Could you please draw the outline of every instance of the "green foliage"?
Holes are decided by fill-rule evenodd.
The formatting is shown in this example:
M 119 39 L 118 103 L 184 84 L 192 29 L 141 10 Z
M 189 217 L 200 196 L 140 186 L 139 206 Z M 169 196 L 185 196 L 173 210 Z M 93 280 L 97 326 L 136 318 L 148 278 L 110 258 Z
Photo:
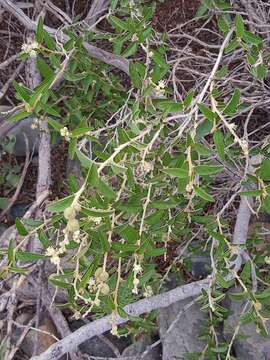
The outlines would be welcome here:
M 229 314 L 221 304 L 227 290 L 235 283 L 244 284 L 245 290 L 242 294 L 253 305 L 268 298 L 269 293 L 264 291 L 252 292 L 252 265 L 247 261 L 238 277 L 232 281 L 228 280 L 233 271 L 229 265 L 240 249 L 231 245 L 232 225 L 222 217 L 224 209 L 218 214 L 219 201 L 229 200 L 233 191 L 241 196 L 256 196 L 258 203 L 270 212 L 269 188 L 270 172 L 269 156 L 266 150 L 261 151 L 264 158 L 253 170 L 246 173 L 246 159 L 253 155 L 231 120 L 246 106 L 240 88 L 223 89 L 223 81 L 231 70 L 225 65 L 218 69 L 203 97 L 194 89 L 188 89 L 181 103 L 173 96 L 167 74 L 170 68 L 166 60 L 167 45 L 157 40 L 151 23 L 154 7 L 141 2 L 132 8 L 129 1 L 112 1 L 108 22 L 112 30 L 110 34 L 86 31 L 80 36 L 70 31 L 68 40 L 62 49 L 44 29 L 40 18 L 35 39 L 39 43 L 37 65 L 43 81 L 32 91 L 14 82 L 17 99 L 23 103 L 24 109 L 10 120 L 17 121 L 32 113 L 39 118 L 47 118 L 51 133 L 67 142 L 69 156 L 79 160 L 85 183 L 80 188 L 75 178 L 69 178 L 70 195 L 50 203 L 47 208 L 50 215 L 44 224 L 31 226 L 17 219 L 16 226 L 20 236 L 26 236 L 36 232 L 44 251 L 41 255 L 20 250 L 11 243 L 4 253 L 8 256 L 10 272 L 22 271 L 17 262 L 34 262 L 46 258 L 56 265 L 57 272 L 48 279 L 55 286 L 66 290 L 69 306 L 77 317 L 93 313 L 97 316 L 109 313 L 124 315 L 123 307 L 138 298 L 150 296 L 158 291 L 163 274 L 158 265 L 162 259 L 169 262 L 169 267 L 177 267 L 170 255 L 171 246 L 196 240 L 196 246 L 187 249 L 195 253 L 204 248 L 207 254 L 211 253 L 213 282 L 210 289 L 201 296 L 202 309 L 210 314 L 206 338 L 208 345 L 205 356 L 213 360 L 218 353 L 223 360 L 229 350 L 228 344 L 214 342 L 213 329 Z M 265 64 L 261 63 L 263 46 L 261 36 L 249 32 L 241 15 L 227 16 L 226 10 L 232 9 L 228 1 L 207 0 L 203 2 L 197 13 L 197 17 L 208 16 L 209 11 L 218 9 L 217 18 L 219 27 L 224 38 L 233 30 L 224 54 L 233 52 L 237 47 L 242 49 L 250 66 L 250 73 L 261 82 L 266 74 Z M 101 39 L 112 44 L 113 53 L 129 59 L 129 78 L 123 79 L 108 66 L 89 57 L 83 43 L 83 38 L 90 38 L 93 43 Z M 253 309 L 250 316 L 240 321 L 254 321 L 263 332 L 263 316 L 260 310 Z M 226 178 L 229 174 L 238 177 L 234 189 L 220 188 L 218 179 Z M 56 91 L 52 88 L 59 73 L 63 74 L 64 80 Z M 140 319 L 137 327 L 147 328 L 149 324 Z M 240 182 L 249 186 L 240 189 Z M 200 236 L 194 235 L 199 227 Z M 188 256 L 181 265 L 189 262 Z

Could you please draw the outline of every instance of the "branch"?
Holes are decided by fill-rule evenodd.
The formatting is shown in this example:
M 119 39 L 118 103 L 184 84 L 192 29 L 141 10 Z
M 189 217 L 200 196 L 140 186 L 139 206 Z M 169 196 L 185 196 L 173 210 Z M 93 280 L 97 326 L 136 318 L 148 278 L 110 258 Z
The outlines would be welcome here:
M 109 4 L 109 1 L 107 0 L 94 0 L 88 13 L 84 21 L 88 24 L 86 25 L 92 26 L 96 21 L 98 16 L 100 16 L 107 8 Z
M 147 313 L 160 308 L 164 308 L 178 301 L 190 297 L 194 297 L 200 294 L 202 289 L 207 289 L 209 286 L 210 278 L 208 278 L 200 281 L 178 287 L 170 291 L 148 298 L 141 300 L 126 306 L 124 309 L 130 316 L 138 316 L 144 313 Z M 82 327 L 58 342 L 49 347 L 45 352 L 38 356 L 30 358 L 30 360 L 56 360 L 68 352 L 75 350 L 80 344 L 94 336 L 99 335 L 111 329 L 112 326 L 110 314 L 100 319 L 94 321 Z M 114 323 L 119 325 L 128 322 L 130 318 L 122 318 L 119 316 L 115 319 Z
M 104 50 L 98 48 L 84 41 L 83 44 L 90 56 L 107 64 L 113 66 L 126 73 L 129 74 L 129 61 L 121 56 L 113 54 Z M 27 16 L 26 16 L 24 12 L 9 0 L 0 0 L 0 4 L 4 9 L 8 11 L 14 16 L 29 30 L 35 31 L 37 27 L 37 22 L 33 21 Z M 44 29 L 51 35 L 55 36 L 59 42 L 64 42 L 70 38 L 60 30 L 54 29 L 44 25 Z

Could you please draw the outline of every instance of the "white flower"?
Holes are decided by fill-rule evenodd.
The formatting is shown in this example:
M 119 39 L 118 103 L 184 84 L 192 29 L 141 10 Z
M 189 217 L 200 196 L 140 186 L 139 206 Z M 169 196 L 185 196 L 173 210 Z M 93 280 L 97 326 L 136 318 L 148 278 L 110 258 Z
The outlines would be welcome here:
M 136 33 L 134 34 L 133 34 L 131 39 L 133 42 L 138 41 L 138 37 Z
M 46 256 L 49 256 L 50 257 L 55 255 L 56 251 L 52 246 L 51 246 L 47 248 L 46 252 Z
M 164 80 L 160 80 L 158 84 L 158 86 L 162 89 L 164 89 L 166 86 L 166 84 Z
M 153 296 L 153 291 L 152 287 L 148 285 L 147 287 L 146 285 L 145 292 L 143 294 L 144 297 L 149 297 Z
M 80 240 L 80 230 L 78 230 L 74 232 L 73 235 L 73 240 L 78 243 Z
M 22 48 L 22 51 L 29 54 L 31 58 L 32 57 L 36 57 L 36 53 L 35 49 L 36 51 L 39 47 L 39 44 L 35 41 L 33 42 L 28 44 L 24 43 L 21 48 Z
M 69 141 L 70 140 L 70 136 L 71 134 L 68 129 L 67 127 L 64 127 L 60 129 L 60 135 L 65 138 L 66 141 Z
M 149 53 L 149 57 L 152 58 L 154 54 L 153 51 L 150 51 Z
M 29 53 L 29 56 L 32 58 L 36 58 L 37 56 L 37 52 L 35 50 L 31 50 Z
M 96 217 L 92 217 L 91 219 L 95 224 L 99 225 L 101 222 L 101 218 Z
M 142 266 L 139 264 L 134 264 L 133 269 L 134 273 L 136 273 L 137 274 L 142 272 L 143 270 Z
M 112 325 L 111 334 L 114 336 L 118 336 L 118 328 L 116 324 L 114 324 Z

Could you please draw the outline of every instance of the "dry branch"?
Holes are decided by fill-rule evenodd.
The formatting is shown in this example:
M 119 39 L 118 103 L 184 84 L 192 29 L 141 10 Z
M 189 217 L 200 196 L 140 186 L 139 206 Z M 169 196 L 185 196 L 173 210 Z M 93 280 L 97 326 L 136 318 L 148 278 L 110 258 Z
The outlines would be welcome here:
M 130 316 L 138 316 L 144 313 L 147 313 L 160 308 L 164 308 L 180 300 L 183 300 L 189 297 L 194 297 L 199 295 L 202 289 L 207 289 L 210 282 L 210 278 L 178 287 L 170 291 L 148 298 L 141 300 L 126 306 L 124 309 Z M 45 352 L 38 356 L 32 358 L 29 360 L 56 360 L 68 352 L 75 350 L 80 344 L 94 336 L 102 334 L 112 328 L 111 319 L 109 315 L 83 326 L 65 338 L 49 347 Z M 119 325 L 125 323 L 130 319 L 118 316 L 113 322 Z
M 129 74 L 129 61 L 121 56 L 115 55 L 111 53 L 96 47 L 84 41 L 83 44 L 90 56 L 107 64 L 117 68 L 126 73 Z M 24 12 L 9 0 L 0 0 L 0 4 L 4 9 L 8 11 L 20 21 L 22 25 L 23 25 L 29 30 L 35 31 L 37 26 L 36 22 L 31 20 Z M 44 29 L 51 35 L 55 36 L 59 42 L 64 42 L 68 40 L 68 36 L 61 31 L 51 28 L 47 26 L 44 26 Z

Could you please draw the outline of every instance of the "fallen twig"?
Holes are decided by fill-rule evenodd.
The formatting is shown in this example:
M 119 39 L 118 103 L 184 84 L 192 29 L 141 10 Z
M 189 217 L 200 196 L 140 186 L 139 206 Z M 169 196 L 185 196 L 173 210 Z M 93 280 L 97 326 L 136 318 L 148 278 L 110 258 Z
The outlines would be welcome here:
M 96 47 L 84 41 L 83 44 L 90 56 L 107 64 L 115 67 L 128 74 L 129 74 L 129 61 L 121 56 L 117 55 L 111 53 Z M 2 5 L 4 9 L 10 12 L 14 16 L 29 30 L 35 31 L 37 27 L 37 22 L 33 21 L 19 8 L 9 0 L 0 0 L 0 5 Z M 59 42 L 64 42 L 68 40 L 68 36 L 61 31 L 51 28 L 47 26 L 44 26 L 44 29 L 50 34 L 56 37 Z
M 183 300 L 189 297 L 194 297 L 200 294 L 202 289 L 207 289 L 210 282 L 210 278 L 208 278 L 200 281 L 178 287 L 170 291 L 148 298 L 138 301 L 125 307 L 124 310 L 131 316 L 138 316 L 144 313 L 147 313 L 157 309 L 166 307 L 180 300 Z M 30 358 L 33 360 L 55 360 L 60 358 L 60 357 L 68 352 L 75 350 L 80 344 L 94 336 L 102 334 L 111 329 L 112 326 L 110 314 L 102 318 L 80 328 L 55 344 L 49 347 L 45 352 L 38 356 Z M 114 321 L 115 324 L 122 324 L 127 322 L 130 318 L 121 318 L 119 315 Z

